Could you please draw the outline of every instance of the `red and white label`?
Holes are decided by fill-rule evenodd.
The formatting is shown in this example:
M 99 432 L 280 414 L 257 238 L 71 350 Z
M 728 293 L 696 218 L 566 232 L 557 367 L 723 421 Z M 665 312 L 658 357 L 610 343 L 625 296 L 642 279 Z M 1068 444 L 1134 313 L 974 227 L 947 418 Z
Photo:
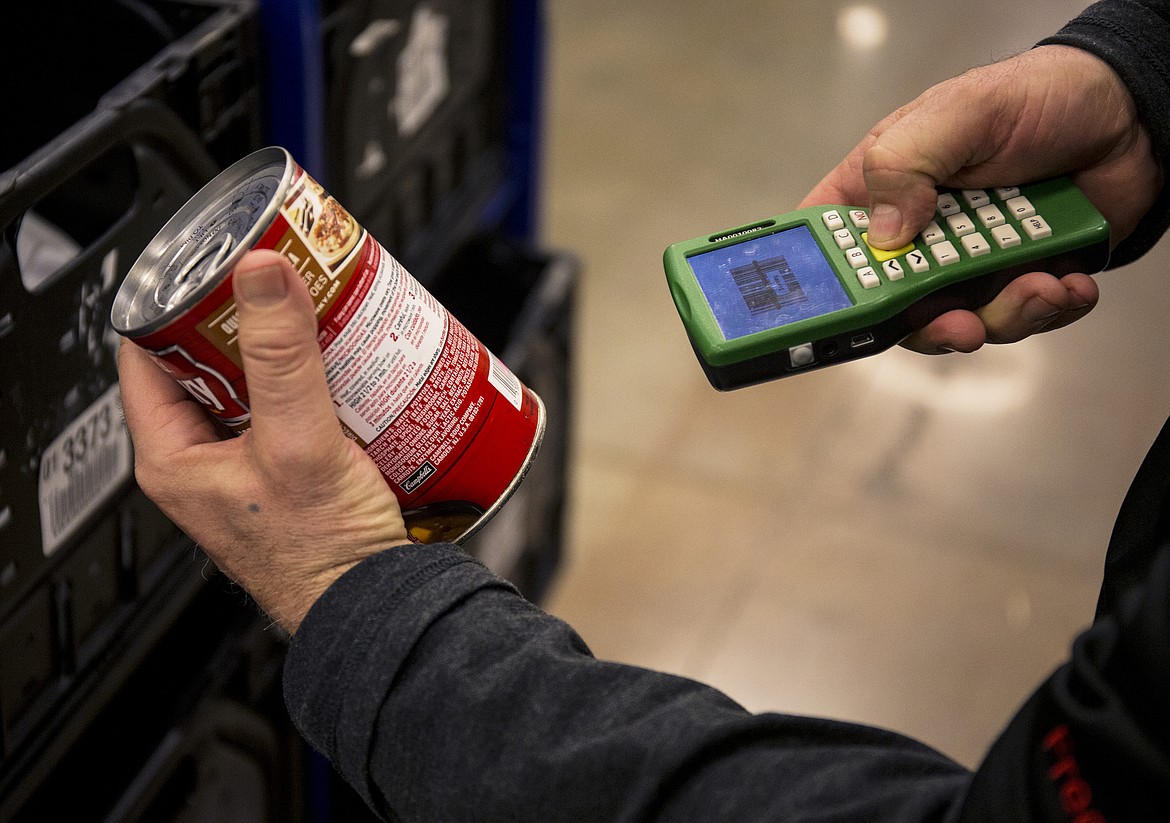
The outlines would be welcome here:
M 446 501 L 466 502 L 486 511 L 498 501 L 532 453 L 540 421 L 539 401 L 483 345 L 307 175 L 298 172 L 276 217 L 254 247 L 272 249 L 289 258 L 314 299 L 319 328 L 318 339 L 336 413 L 345 430 L 373 459 L 405 508 Z M 227 426 L 238 433 L 249 426 L 249 407 L 238 340 L 238 321 L 230 279 L 226 277 L 203 300 L 175 322 L 138 340 L 175 379 Z
M 373 443 L 406 408 L 420 391 L 438 363 L 448 334 L 449 315 L 390 255 L 379 255 L 379 259 L 370 271 L 359 274 L 360 281 L 349 298 L 354 308 L 344 323 L 334 330 L 334 322 L 325 324 L 332 329 L 321 334 L 333 337 L 323 350 L 327 378 L 339 418 L 366 444 Z

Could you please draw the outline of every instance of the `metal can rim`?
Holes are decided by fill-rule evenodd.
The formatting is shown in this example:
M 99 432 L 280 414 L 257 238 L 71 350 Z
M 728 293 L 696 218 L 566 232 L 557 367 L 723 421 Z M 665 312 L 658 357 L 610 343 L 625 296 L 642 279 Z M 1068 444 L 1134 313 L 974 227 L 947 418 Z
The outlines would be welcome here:
M 485 512 L 462 533 L 451 540 L 457 545 L 462 545 L 487 525 L 509 500 L 519 487 L 533 464 L 543 440 L 547 424 L 547 412 L 544 402 L 535 392 L 528 388 L 527 390 L 535 400 L 537 405 L 537 423 L 529 449 L 523 462 L 508 485 L 489 509 Z
M 170 218 L 145 247 L 128 271 L 113 301 L 111 312 L 111 324 L 117 333 L 130 337 L 145 335 L 163 328 L 182 316 L 218 286 L 248 250 L 252 248 L 274 220 L 293 181 L 296 165 L 290 153 L 280 146 L 271 146 L 255 151 L 227 167 L 203 186 Z M 280 184 L 263 211 L 247 232 L 223 260 L 218 271 L 173 307 L 144 322 L 136 322 L 134 309 L 145 289 L 156 283 L 159 266 L 170 265 L 163 260 L 168 252 L 175 252 L 177 239 L 189 231 L 195 217 L 224 192 L 232 191 L 262 168 L 283 164 Z

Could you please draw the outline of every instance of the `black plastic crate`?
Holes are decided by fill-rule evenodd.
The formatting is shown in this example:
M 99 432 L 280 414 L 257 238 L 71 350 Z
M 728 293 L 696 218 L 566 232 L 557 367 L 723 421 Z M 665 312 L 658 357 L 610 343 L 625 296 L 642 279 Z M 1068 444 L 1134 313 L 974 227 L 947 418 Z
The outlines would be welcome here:
M 53 153 L 0 178 L 0 413 L 7 422 L 0 437 L 0 511 L 4 512 L 0 546 L 0 616 L 12 599 L 38 580 L 49 565 L 68 552 L 107 503 L 131 485 L 130 451 L 117 406 L 116 337 L 108 322 L 111 301 L 124 272 L 162 224 L 216 167 L 169 110 L 148 102 L 92 117 Z
M 15 680 L 0 696 L 0 809 L 27 771 L 44 762 L 46 741 L 66 742 L 61 731 L 93 711 L 85 702 L 125 674 L 131 658 L 105 660 L 108 650 L 127 633 L 133 613 L 153 609 L 147 596 L 184 555 L 176 551 L 181 534 L 145 500 L 133 484 L 130 445 L 117 407 L 116 337 L 109 326 L 109 306 L 122 274 L 165 220 L 215 171 L 215 165 L 175 114 L 157 103 L 144 101 L 119 109 L 102 111 L 45 152 L 0 179 L 0 415 L 6 421 L 0 439 L 0 658 Z M 38 252 L 27 249 L 30 226 L 40 239 Z M 150 644 L 152 627 L 146 625 L 134 642 Z
M 128 267 L 171 215 L 225 164 L 261 145 L 254 2 L 156 2 L 102 0 L 86 4 L 47 2 L 13 8 L 5 19 L 17 36 L 0 56 L 1 86 L 13 124 L 3 144 L 0 170 L 0 419 L 0 668 L 0 820 L 10 814 L 47 774 L 205 582 L 189 543 L 133 484 L 129 439 L 120 418 L 115 357 L 118 342 L 109 322 L 110 303 Z
M 262 75 L 257 58 L 257 0 L 43 0 L 5 8 L 5 28 L 11 33 L 0 56 L 0 87 L 3 91 L 8 128 L 0 145 L 0 170 L 11 169 L 39 150 L 53 151 L 52 142 L 87 118 L 99 105 L 120 106 L 148 98 L 162 102 L 183 121 L 221 166 L 236 160 L 258 144 L 262 131 L 259 109 Z
M 57 751 L 53 769 L 20 786 L 19 803 L 0 804 L 0 819 L 17 823 L 65 820 L 101 820 L 107 823 L 244 820 L 254 823 L 298 823 L 306 819 L 309 797 L 305 791 L 308 751 L 290 722 L 279 691 L 283 642 L 246 608 L 239 608 L 239 595 L 222 582 L 205 587 L 168 622 L 169 627 L 135 662 L 135 667 L 116 692 L 110 693 L 67 747 Z
M 0 612 L 79 531 L 98 498 L 111 497 L 109 477 L 129 477 L 127 441 L 116 433 L 115 337 L 108 320 L 110 301 L 126 270 L 156 231 L 219 167 L 260 146 L 253 2 L 105 2 L 82 4 L 52 2 L 20 5 L 8 20 L 22 33 L 3 53 L 5 97 L 23 117 L 6 142 L 0 186 L 0 406 L 7 422 L 0 442 Z
M 510 4 L 485 0 L 338 0 L 322 3 L 325 70 L 324 137 L 327 165 L 322 181 L 365 227 L 421 281 L 427 284 L 451 255 L 483 227 L 495 199 L 506 196 L 508 117 Z

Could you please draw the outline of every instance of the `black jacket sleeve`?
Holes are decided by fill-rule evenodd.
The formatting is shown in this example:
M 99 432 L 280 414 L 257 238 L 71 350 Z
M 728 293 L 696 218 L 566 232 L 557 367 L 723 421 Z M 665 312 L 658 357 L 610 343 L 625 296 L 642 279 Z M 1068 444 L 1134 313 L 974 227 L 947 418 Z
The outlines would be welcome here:
M 571 628 L 526 602 L 507 584 L 452 546 L 396 548 L 369 559 L 342 577 L 314 606 L 291 643 L 285 671 L 286 701 L 300 730 L 387 820 L 680 821 L 1077 821 L 1170 821 L 1170 549 L 1167 519 L 1170 508 L 1170 424 L 1153 448 L 1127 499 L 1108 554 L 1102 609 L 1094 625 L 1076 640 L 1070 661 L 1058 669 L 1017 714 L 974 776 L 938 752 L 888 731 L 824 720 L 772 714 L 751 715 L 724 695 L 697 682 L 595 659 Z
M 1055 35 L 1042 41 L 1039 45 L 1054 44 L 1071 45 L 1093 53 L 1110 64 L 1126 84 L 1135 100 L 1139 116 L 1147 128 L 1163 170 L 1170 173 L 1170 3 L 1165 0 L 1103 0 L 1092 5 Z M 1132 262 L 1151 248 L 1170 226 L 1170 188 L 1164 185 L 1157 201 L 1133 233 L 1114 250 L 1110 266 L 1114 268 Z
M 1155 551 L 1142 584 L 1076 641 L 1072 656 L 1024 706 L 974 777 L 943 755 L 891 732 L 831 721 L 772 714 L 752 715 L 713 689 L 685 679 L 594 659 L 571 628 L 526 603 L 515 591 L 452 546 L 392 549 L 351 570 L 320 599 L 294 638 L 286 665 L 286 700 L 298 727 L 382 816 L 389 820 L 724 821 L 1162 821 L 1170 818 L 1170 734 L 1164 697 L 1170 692 L 1170 550 Z
M 1104 580 L 1095 623 L 1075 641 L 1070 661 L 1058 669 L 1029 700 L 991 750 L 975 778 L 962 820 L 992 820 L 1007 798 L 1018 816 L 1003 819 L 1074 821 L 1078 823 L 1170 820 L 1170 433 L 1169 421 L 1147 456 L 1124 503 L 1107 552 Z
M 453 546 L 394 549 L 363 562 L 331 587 L 313 608 L 293 640 L 286 665 L 285 696 L 296 724 L 385 819 L 419 821 L 714 821 L 942 820 L 966 787 L 969 773 L 946 757 L 912 740 L 884 731 L 823 720 L 773 715 L 753 716 L 718 691 L 686 679 L 595 659 L 568 625 L 541 612 Z

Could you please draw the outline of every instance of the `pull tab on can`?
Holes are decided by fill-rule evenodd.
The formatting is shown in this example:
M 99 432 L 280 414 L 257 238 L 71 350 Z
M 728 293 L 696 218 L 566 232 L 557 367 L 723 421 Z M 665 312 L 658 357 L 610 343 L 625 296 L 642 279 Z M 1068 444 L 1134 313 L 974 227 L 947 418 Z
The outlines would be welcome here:
M 186 262 L 174 278 L 164 278 L 160 279 L 154 293 L 154 306 L 164 312 L 172 311 L 202 285 L 207 278 L 223 267 L 234 244 L 234 237 L 227 233 L 218 247 L 208 243 Z M 195 274 L 195 270 L 211 255 L 215 255 L 199 274 Z

